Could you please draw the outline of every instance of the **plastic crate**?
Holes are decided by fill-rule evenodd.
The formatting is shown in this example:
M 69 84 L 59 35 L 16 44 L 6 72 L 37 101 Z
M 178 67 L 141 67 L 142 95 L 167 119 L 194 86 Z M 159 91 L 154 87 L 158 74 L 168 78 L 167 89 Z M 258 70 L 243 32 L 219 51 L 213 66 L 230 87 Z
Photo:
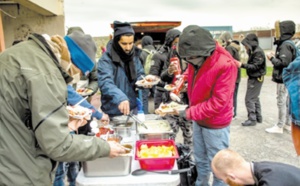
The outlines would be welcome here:
M 138 160 L 140 164 L 141 169 L 148 170 L 171 170 L 174 166 L 175 160 L 179 157 L 176 145 L 175 144 L 174 140 L 139 140 L 141 141 L 136 141 L 135 158 L 135 160 Z M 168 146 L 173 146 L 174 148 L 174 155 L 171 157 L 151 158 L 139 158 L 137 155 L 142 145 L 146 144 L 149 148 L 152 146 L 159 146 L 164 145 L 170 147 Z

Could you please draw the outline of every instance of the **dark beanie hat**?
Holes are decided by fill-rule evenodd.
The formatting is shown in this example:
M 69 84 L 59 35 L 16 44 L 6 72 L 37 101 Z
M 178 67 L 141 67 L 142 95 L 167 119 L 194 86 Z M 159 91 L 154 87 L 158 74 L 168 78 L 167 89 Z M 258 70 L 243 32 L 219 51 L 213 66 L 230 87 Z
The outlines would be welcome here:
M 153 45 L 153 40 L 151 36 L 144 36 L 142 39 L 141 44 L 142 42 L 142 47 L 149 45 Z
M 84 75 L 86 75 L 91 72 L 96 62 L 95 59 L 96 55 L 96 51 L 97 49 L 94 41 L 90 35 L 87 35 L 79 31 L 75 31 L 69 35 L 65 36 L 64 38 L 68 46 L 68 47 L 71 57 L 72 62 L 81 70 Z
M 126 22 L 114 21 L 114 37 L 120 36 L 126 34 L 133 34 L 134 36 L 134 31 L 131 25 L 129 24 L 131 23 Z

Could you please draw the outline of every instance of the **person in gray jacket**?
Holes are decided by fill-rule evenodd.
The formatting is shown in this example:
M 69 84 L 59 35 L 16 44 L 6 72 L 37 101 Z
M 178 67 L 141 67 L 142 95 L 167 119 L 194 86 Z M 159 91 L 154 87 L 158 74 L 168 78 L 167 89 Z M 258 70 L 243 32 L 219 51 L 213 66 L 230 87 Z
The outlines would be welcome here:
M 90 58 L 85 50 L 90 47 L 81 48 L 72 39 L 68 38 L 71 45 L 67 47 L 63 42 L 61 45 L 50 45 L 43 36 L 37 34 L 33 34 L 29 36 L 28 40 L 11 47 L 0 54 L 0 129 L 0 185 L 33 186 L 51 185 L 53 180 L 56 167 L 56 161 L 85 161 L 107 156 L 114 157 L 125 152 L 124 148 L 119 144 L 112 142 L 107 142 L 99 138 L 83 135 L 71 135 L 68 127 L 69 119 L 68 112 L 66 108 L 67 92 L 67 84 L 72 81 L 72 77 L 67 72 L 61 56 L 71 55 L 72 62 L 76 65 L 81 65 L 81 73 L 86 73 L 91 70 L 93 66 Z M 88 45 L 91 38 L 85 34 L 80 40 L 86 40 Z M 60 50 L 63 48 L 67 48 L 67 50 Z M 80 63 L 80 61 L 85 61 L 85 63 Z

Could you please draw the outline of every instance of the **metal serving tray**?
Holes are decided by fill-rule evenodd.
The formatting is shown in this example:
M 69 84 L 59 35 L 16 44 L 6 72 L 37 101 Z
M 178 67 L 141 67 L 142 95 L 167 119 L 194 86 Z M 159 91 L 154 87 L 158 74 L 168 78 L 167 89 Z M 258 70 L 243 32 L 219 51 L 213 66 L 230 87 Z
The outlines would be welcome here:
M 131 152 L 120 156 L 118 157 L 112 158 L 108 157 L 98 158 L 92 161 L 86 161 L 82 163 L 83 171 L 84 175 L 87 177 L 95 177 L 116 176 L 125 176 L 131 173 L 131 164 L 133 156 L 134 151 L 134 147 L 131 151 Z M 129 145 L 133 147 L 133 143 Z
M 137 125 L 137 133 L 139 137 L 139 140 L 144 140 L 163 139 L 170 139 L 171 135 L 173 132 L 169 122 L 166 120 L 147 120 L 143 123 L 149 128 L 147 129 L 146 129 L 142 126 Z

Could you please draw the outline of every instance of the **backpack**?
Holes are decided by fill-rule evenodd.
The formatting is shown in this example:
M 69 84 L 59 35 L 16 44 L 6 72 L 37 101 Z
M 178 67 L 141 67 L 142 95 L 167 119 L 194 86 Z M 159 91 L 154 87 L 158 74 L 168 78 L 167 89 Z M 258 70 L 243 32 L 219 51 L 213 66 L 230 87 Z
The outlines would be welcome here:
M 282 74 L 283 82 L 285 85 L 288 91 L 290 97 L 289 102 L 289 114 L 291 115 L 292 121 L 296 125 L 300 126 L 300 98 L 299 94 L 300 84 L 299 85 L 300 77 L 300 70 L 299 72 L 300 64 L 300 51 L 295 45 L 293 42 L 288 40 L 287 42 L 294 46 L 294 47 L 296 51 L 296 56 L 294 60 L 287 66 L 289 67 L 284 68 Z
M 153 55 L 157 52 L 153 50 L 150 51 L 146 49 L 141 49 L 144 51 L 147 53 L 148 53 L 148 54 L 144 63 L 144 67 L 145 75 L 148 75 L 150 71 L 151 66 L 155 63 L 153 61 L 152 59 Z

